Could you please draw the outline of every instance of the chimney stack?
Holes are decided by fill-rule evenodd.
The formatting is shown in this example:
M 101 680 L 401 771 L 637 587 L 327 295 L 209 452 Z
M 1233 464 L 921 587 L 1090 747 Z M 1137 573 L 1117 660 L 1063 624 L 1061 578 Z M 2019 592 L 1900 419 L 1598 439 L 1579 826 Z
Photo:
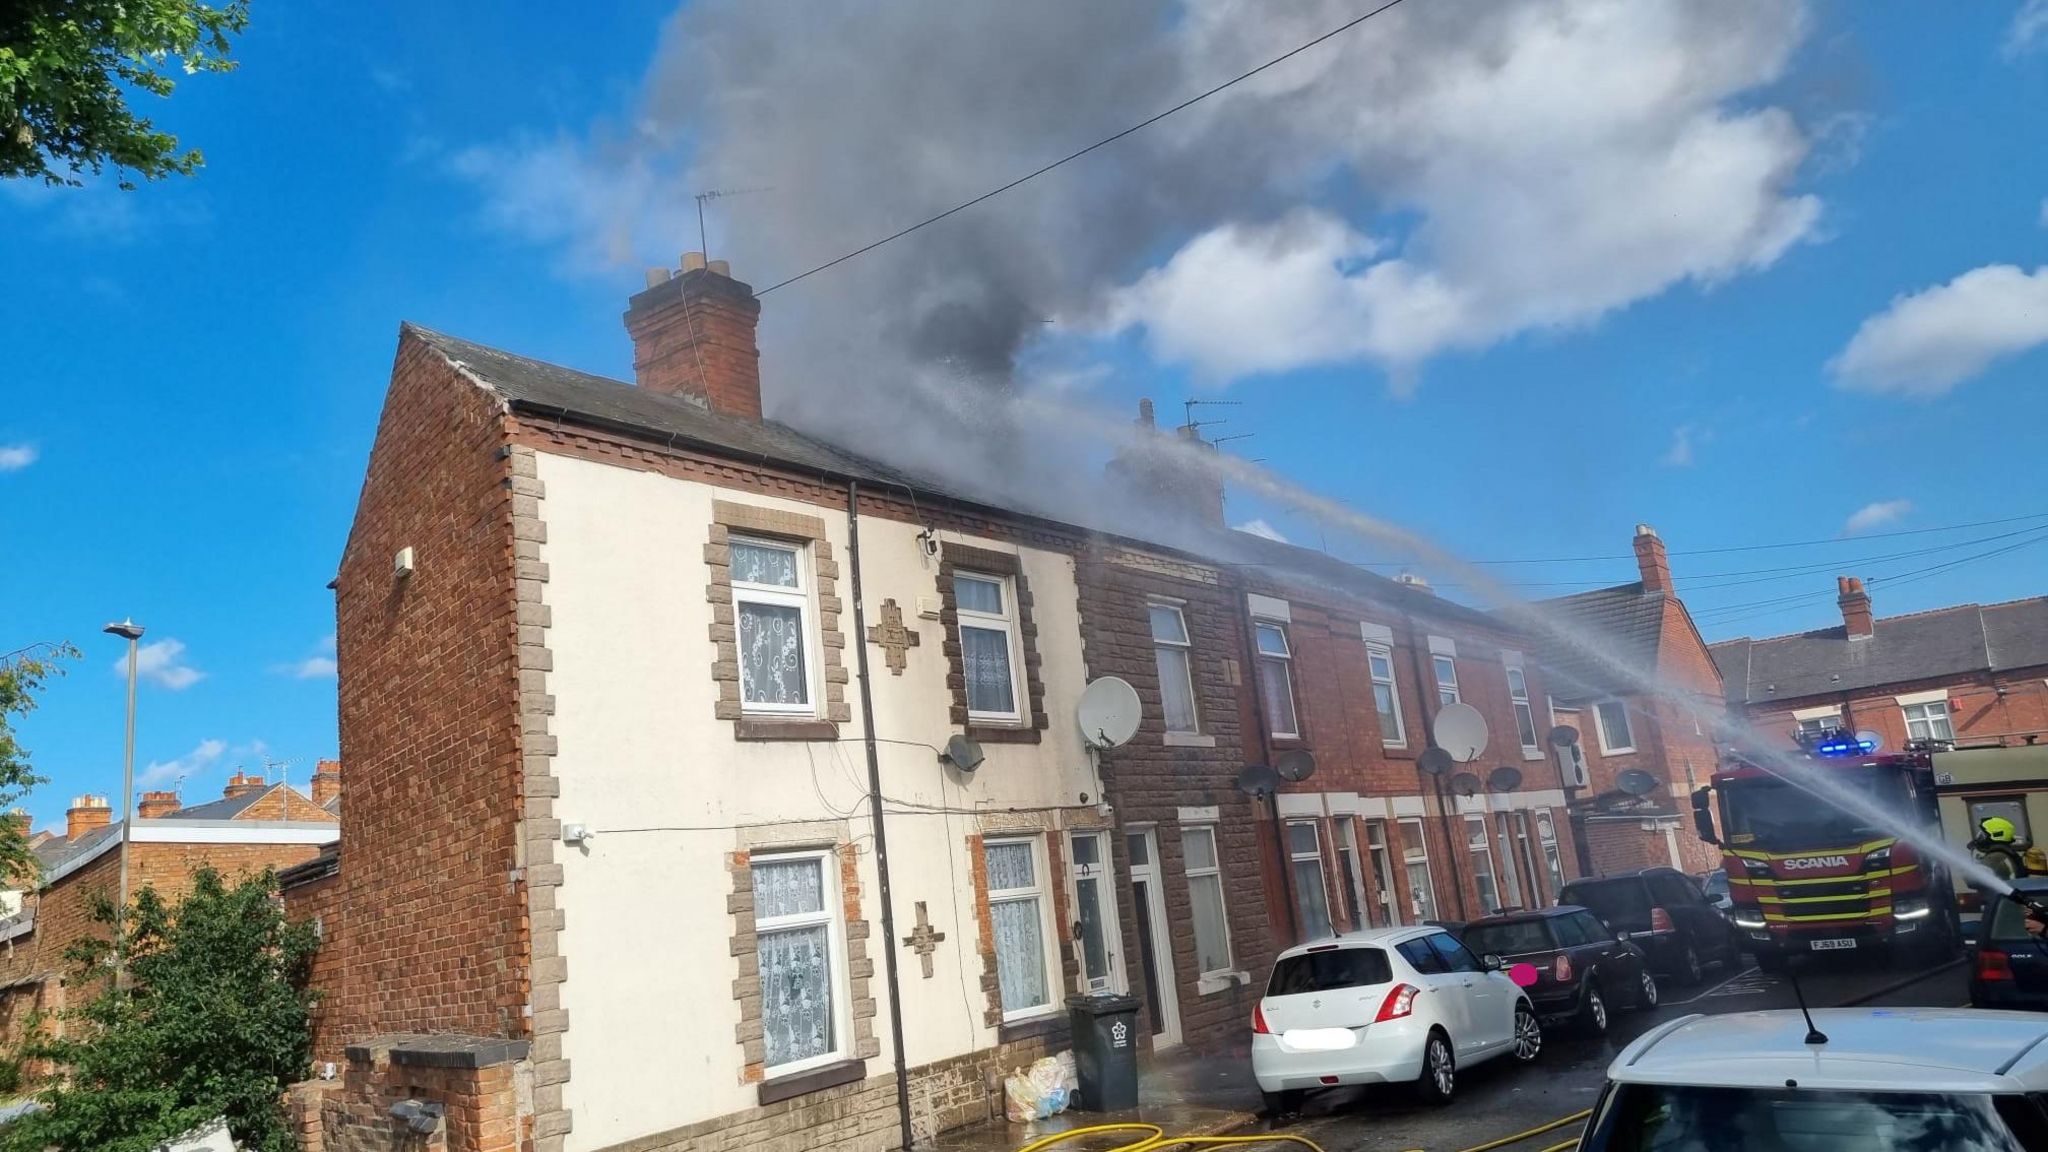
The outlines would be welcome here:
M 231 799 L 266 790 L 270 785 L 265 777 L 241 772 L 237 772 L 229 781 L 224 790 L 223 798 Z
M 1851 639 L 1867 639 L 1874 635 L 1874 625 L 1870 599 L 1860 578 L 1845 576 L 1838 578 L 1838 602 L 1842 615 L 1847 637 Z
M 32 835 L 33 818 L 28 811 L 17 806 L 6 813 L 5 818 L 25 839 Z
M 1427 578 L 1421 574 L 1410 572 L 1400 572 L 1395 577 L 1395 582 L 1413 589 L 1434 595 L 1433 590 Z
M 1665 545 L 1654 528 L 1647 524 L 1637 524 L 1633 544 L 1643 588 L 1647 592 L 1668 596 L 1672 593 L 1673 583 Z
M 759 421 L 762 414 L 757 330 L 760 306 L 750 286 L 732 278 L 726 261 L 707 261 L 701 252 L 684 253 L 679 272 L 650 268 L 645 289 L 631 298 L 623 320 L 633 342 L 636 380 L 642 389 L 698 399 L 716 413 Z
M 170 815 L 183 806 L 177 791 L 147 791 L 142 796 L 138 805 L 138 816 L 142 819 L 160 819 Z
M 1135 433 L 1130 444 L 1120 447 L 1106 469 L 1109 480 L 1136 489 L 1144 499 L 1159 509 L 1174 511 L 1207 528 L 1225 528 L 1223 483 L 1215 470 L 1204 466 L 1192 453 L 1217 451 L 1214 445 L 1202 439 L 1194 426 L 1180 426 L 1171 432 L 1186 447 L 1175 447 L 1160 441 L 1165 434 L 1157 428 L 1153 404 L 1149 398 L 1140 399 Z
M 111 810 L 109 802 L 105 797 L 87 794 L 75 797 L 67 813 L 67 839 L 74 842 L 82 836 L 98 829 L 106 827 L 111 823 Z
M 322 760 L 317 763 L 316 769 L 311 778 L 311 798 L 314 803 L 323 807 L 341 795 L 341 764 L 339 760 Z

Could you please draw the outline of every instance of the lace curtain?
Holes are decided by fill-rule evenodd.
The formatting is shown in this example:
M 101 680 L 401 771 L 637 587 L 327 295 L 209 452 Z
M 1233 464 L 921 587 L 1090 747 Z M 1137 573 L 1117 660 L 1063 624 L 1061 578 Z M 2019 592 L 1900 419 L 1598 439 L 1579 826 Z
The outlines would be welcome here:
M 729 546 L 730 574 L 732 581 L 795 589 L 798 585 L 796 550 L 735 542 Z
M 962 626 L 961 630 L 962 654 L 969 708 L 975 712 L 1011 714 L 1017 711 L 1012 683 L 1009 641 L 1006 632 Z
M 751 704 L 802 705 L 808 703 L 807 682 L 804 663 L 802 613 L 798 607 L 740 600 L 737 605 L 738 633 L 743 702 Z
M 1190 906 L 1199 971 L 1205 973 L 1227 970 L 1230 964 L 1227 927 L 1225 920 L 1220 875 L 1189 875 Z
M 821 922 L 760 929 L 757 937 L 766 1066 L 774 1067 L 824 1055 L 834 1050 L 829 921 L 825 921 L 823 863 L 815 858 L 783 861 L 756 860 L 752 867 L 757 925 L 794 917 L 819 917 Z
M 1323 870 L 1320 860 L 1294 861 L 1294 875 L 1302 920 L 1301 928 L 1309 939 L 1331 934 L 1332 927 Z
M 1002 1007 L 1007 1012 L 1016 1012 L 1042 1006 L 1048 1003 L 1039 898 L 1029 897 L 991 903 L 990 912 L 997 956 Z

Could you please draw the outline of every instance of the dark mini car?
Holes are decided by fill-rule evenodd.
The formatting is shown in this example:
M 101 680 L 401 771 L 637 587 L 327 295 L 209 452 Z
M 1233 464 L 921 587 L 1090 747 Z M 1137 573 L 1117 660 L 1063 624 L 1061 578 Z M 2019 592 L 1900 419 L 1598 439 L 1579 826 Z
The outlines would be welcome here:
M 1738 937 L 1730 921 L 1713 905 L 1691 877 L 1670 867 L 1656 867 L 1634 872 L 1574 880 L 1564 885 L 1559 903 L 1583 905 L 1616 932 L 1624 932 L 1647 955 L 1654 970 L 1688 985 L 1700 982 L 1705 966 L 1719 964 L 1732 971 L 1741 958 Z
M 1988 900 L 1979 937 L 1972 951 L 1971 1007 L 2048 1011 L 2048 933 L 2038 937 L 2026 929 L 2026 910 L 2013 901 L 2001 898 Z M 2031 897 L 2048 903 L 2048 876 L 2017 880 L 2016 886 Z
M 1496 957 L 1506 969 L 1526 962 L 1537 970 L 1536 982 L 1526 988 L 1534 1008 L 1545 1022 L 1574 1019 L 1593 1033 L 1606 1031 L 1612 1010 L 1622 1007 L 1655 1008 L 1659 997 L 1658 985 L 1641 950 L 1613 933 L 1585 908 L 1567 905 L 1545 910 L 1499 914 L 1463 925 L 1461 937 L 1468 949 L 1478 955 Z

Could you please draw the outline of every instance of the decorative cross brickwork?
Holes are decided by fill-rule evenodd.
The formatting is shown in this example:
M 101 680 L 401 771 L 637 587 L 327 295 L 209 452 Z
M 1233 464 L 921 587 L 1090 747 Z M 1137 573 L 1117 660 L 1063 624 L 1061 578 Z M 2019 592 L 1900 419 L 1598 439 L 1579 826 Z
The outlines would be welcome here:
M 893 675 L 901 676 L 907 668 L 907 649 L 920 646 L 920 635 L 904 625 L 902 611 L 895 598 L 888 598 L 883 601 L 879 611 L 881 623 L 868 628 L 868 641 L 884 649 L 886 665 Z
M 903 938 L 903 945 L 912 948 L 918 955 L 921 961 L 923 978 L 932 979 L 934 975 L 933 954 L 937 945 L 946 939 L 945 932 L 935 932 L 929 922 L 926 901 L 917 901 L 915 905 L 916 927 L 910 935 Z

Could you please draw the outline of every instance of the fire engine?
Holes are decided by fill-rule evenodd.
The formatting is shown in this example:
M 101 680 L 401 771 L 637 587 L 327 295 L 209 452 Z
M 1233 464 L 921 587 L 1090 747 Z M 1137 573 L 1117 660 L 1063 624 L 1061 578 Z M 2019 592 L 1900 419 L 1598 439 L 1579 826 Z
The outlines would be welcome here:
M 1700 838 L 1720 848 L 1732 903 L 1729 914 L 1763 969 L 1778 970 L 1792 954 L 1885 950 L 1946 957 L 1961 940 L 1955 892 L 1947 866 L 1865 817 L 1833 806 L 1736 753 L 1691 797 Z M 1941 838 L 1931 749 L 1911 745 L 1900 753 L 1880 753 L 1874 735 L 1829 731 L 1803 740 L 1807 765 L 1868 796 L 1898 820 Z

